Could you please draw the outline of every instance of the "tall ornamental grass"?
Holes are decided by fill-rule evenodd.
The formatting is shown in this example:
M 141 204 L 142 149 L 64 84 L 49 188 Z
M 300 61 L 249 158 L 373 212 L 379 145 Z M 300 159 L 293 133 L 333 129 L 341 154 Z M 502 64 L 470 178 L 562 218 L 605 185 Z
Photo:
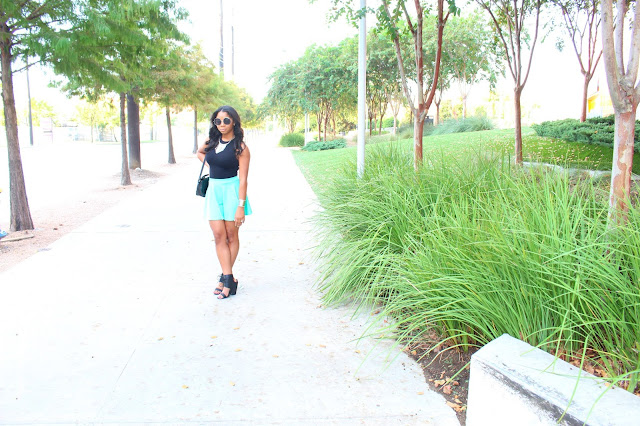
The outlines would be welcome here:
M 484 345 L 504 332 L 566 359 L 585 358 L 611 380 L 632 391 L 636 388 L 640 366 L 640 214 L 637 208 L 631 210 L 627 228 L 607 230 L 607 195 L 590 181 L 573 181 L 561 174 L 512 168 L 500 155 L 489 155 L 479 152 L 464 161 L 440 157 L 414 172 L 410 154 L 393 147 L 370 148 L 364 177 L 357 179 L 354 164 L 338 169 L 331 183 L 324 186 L 319 198 L 325 210 L 317 218 L 322 291 L 328 305 L 354 300 L 359 308 L 381 307 L 384 314 L 394 319 L 393 330 L 402 341 L 416 339 L 435 330 L 447 345 L 464 349 Z

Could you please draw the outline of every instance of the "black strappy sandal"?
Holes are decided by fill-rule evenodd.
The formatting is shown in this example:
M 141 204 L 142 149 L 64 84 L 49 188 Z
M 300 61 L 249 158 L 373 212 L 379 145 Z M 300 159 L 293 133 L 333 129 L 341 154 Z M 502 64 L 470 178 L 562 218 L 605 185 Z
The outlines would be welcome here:
M 237 293 L 237 289 L 238 283 L 234 281 L 233 274 L 230 274 L 226 275 L 222 275 L 221 280 L 224 284 L 224 288 L 229 288 L 229 293 L 230 294 L 226 295 L 222 292 L 218 295 L 218 299 L 225 299 Z
M 214 295 L 218 295 L 222 293 L 224 287 L 224 283 L 223 286 L 223 288 L 216 287 L 213 292 Z M 218 277 L 218 283 L 222 283 L 223 272 Z M 237 287 L 238 281 L 234 278 L 234 281 L 237 289 Z
M 224 283 L 222 289 L 216 286 L 216 287 L 213 292 L 215 294 L 213 295 L 218 295 L 222 293 L 224 287 Z M 218 284 L 221 283 L 222 283 L 222 279 L 223 273 L 221 273 L 218 277 Z

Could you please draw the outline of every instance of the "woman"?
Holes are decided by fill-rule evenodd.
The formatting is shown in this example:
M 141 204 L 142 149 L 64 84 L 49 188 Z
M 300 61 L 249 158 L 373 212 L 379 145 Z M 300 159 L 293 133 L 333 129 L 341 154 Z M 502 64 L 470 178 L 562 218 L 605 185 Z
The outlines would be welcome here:
M 238 232 L 245 220 L 245 216 L 252 214 L 247 196 L 247 181 L 250 158 L 250 152 L 244 141 L 244 134 L 239 116 L 235 109 L 229 106 L 222 106 L 212 114 L 209 138 L 198 150 L 197 155 L 200 161 L 206 161 L 209 167 L 210 177 L 205 199 L 205 214 L 215 239 L 216 252 L 222 271 L 214 294 L 218 295 L 218 299 L 223 299 L 236 294 L 238 283 L 234 278 L 232 269 L 238 254 L 239 248 Z

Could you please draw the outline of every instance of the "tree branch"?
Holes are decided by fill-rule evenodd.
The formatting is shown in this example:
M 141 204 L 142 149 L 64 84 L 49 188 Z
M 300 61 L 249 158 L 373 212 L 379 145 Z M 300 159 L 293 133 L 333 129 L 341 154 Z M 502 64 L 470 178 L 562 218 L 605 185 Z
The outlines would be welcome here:
M 616 56 L 614 39 L 617 35 L 617 31 L 614 32 L 613 11 L 613 7 L 612 0 L 601 0 L 602 33 L 603 41 L 603 49 L 605 72 L 612 102 L 617 110 L 621 105 L 621 97 L 618 90 L 620 78 L 619 70 L 616 61 Z
M 636 82 L 638 75 L 638 71 L 640 60 L 640 56 L 638 52 L 640 48 L 640 8 L 637 4 L 635 8 L 635 13 L 631 37 L 630 50 L 630 62 L 628 67 L 626 79 L 629 83 L 630 87 L 636 84 Z M 640 95 L 636 89 L 634 97 L 635 97 L 634 103 L 637 104 L 637 100 Z
M 383 0 L 383 6 L 388 17 L 391 26 L 393 31 L 393 40 L 398 62 L 402 85 L 404 93 L 413 115 L 415 116 L 415 107 L 407 84 L 407 80 L 403 61 L 399 39 L 399 34 L 395 25 L 391 19 L 391 16 L 388 5 L 388 0 Z
M 626 14 L 627 9 L 626 0 L 617 0 L 617 6 L 616 8 L 617 12 L 614 41 L 615 45 L 615 52 L 619 78 L 624 78 L 625 73 L 626 74 L 625 70 L 623 52 L 624 18 Z M 621 80 L 617 80 L 620 82 Z
M 541 4 L 541 0 L 537 0 L 536 11 L 536 16 L 535 33 L 529 56 L 529 61 L 527 69 L 524 80 L 522 84 L 523 88 L 528 78 L 531 67 L 533 54 L 534 54 L 535 47 L 539 30 L 539 20 Z

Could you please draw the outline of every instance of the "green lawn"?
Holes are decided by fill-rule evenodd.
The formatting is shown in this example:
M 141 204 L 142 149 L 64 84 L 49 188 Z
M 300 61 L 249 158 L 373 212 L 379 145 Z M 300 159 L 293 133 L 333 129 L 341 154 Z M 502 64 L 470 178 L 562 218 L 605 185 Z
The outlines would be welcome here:
M 542 162 L 578 168 L 597 170 L 611 170 L 613 150 L 607 147 L 563 141 L 537 136 L 532 129 L 526 127 L 523 131 L 523 154 L 525 161 Z M 473 155 L 489 149 L 503 150 L 507 154 L 512 155 L 513 150 L 514 132 L 512 128 L 505 130 L 493 130 L 430 136 L 426 136 L 423 141 L 423 153 L 425 161 L 432 161 L 444 156 L 453 156 L 462 159 L 467 155 Z M 294 151 L 294 158 L 305 176 L 315 190 L 320 189 L 324 177 L 332 174 L 338 168 L 350 162 L 356 163 L 356 146 L 347 148 L 315 152 Z M 399 141 L 383 142 L 379 144 L 396 144 L 406 151 L 408 156 L 413 154 L 413 139 L 404 139 Z M 635 161 L 633 167 L 633 173 L 640 174 L 640 161 Z M 376 138 L 372 137 L 370 143 L 376 143 Z

